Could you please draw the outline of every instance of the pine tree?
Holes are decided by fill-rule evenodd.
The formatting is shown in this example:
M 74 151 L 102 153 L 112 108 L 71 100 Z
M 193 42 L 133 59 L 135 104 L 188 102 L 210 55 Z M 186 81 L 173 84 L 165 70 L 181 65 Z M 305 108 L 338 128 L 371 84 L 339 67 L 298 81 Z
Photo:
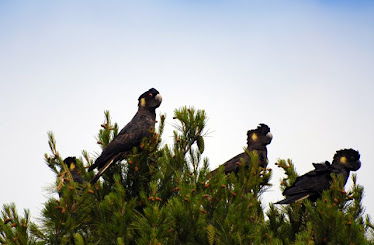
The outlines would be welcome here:
M 248 168 L 241 161 L 238 173 L 224 174 L 221 166 L 213 176 L 210 172 L 208 159 L 203 157 L 205 146 L 204 138 L 208 133 L 206 129 L 207 116 L 204 110 L 197 110 L 192 107 L 183 107 L 174 111 L 174 121 L 173 144 L 161 146 L 166 115 L 160 116 L 157 130 L 152 128 L 150 137 L 144 139 L 139 147 L 135 147 L 125 160 L 115 163 L 93 186 L 88 182 L 95 174 L 86 170 L 95 160 L 86 151 L 82 151 L 82 157 L 76 157 L 74 167 L 68 165 L 57 149 L 56 141 L 52 132 L 48 133 L 51 153 L 45 155 L 46 164 L 56 176 L 54 194 L 44 205 L 40 221 L 36 223 L 30 222 L 30 213 L 26 210 L 23 216 L 18 215 L 14 204 L 4 205 L 0 221 L 0 242 L 6 244 L 208 244 L 373 244 L 373 224 L 368 216 L 364 216 L 362 207 L 363 187 L 358 184 L 356 175 L 352 175 L 353 185 L 350 190 L 344 191 L 342 181 L 334 175 L 332 187 L 323 193 L 321 198 L 314 203 L 307 200 L 282 207 L 262 203 L 262 195 L 270 186 L 272 172 L 270 168 L 259 166 L 258 156 L 254 153 L 246 152 L 251 159 Z M 118 125 L 112 122 L 109 112 L 105 111 L 105 119 L 97 137 L 98 144 L 103 148 L 118 134 Z M 286 172 L 281 189 L 291 185 L 295 181 L 297 174 L 294 164 L 289 160 L 279 160 L 277 165 Z

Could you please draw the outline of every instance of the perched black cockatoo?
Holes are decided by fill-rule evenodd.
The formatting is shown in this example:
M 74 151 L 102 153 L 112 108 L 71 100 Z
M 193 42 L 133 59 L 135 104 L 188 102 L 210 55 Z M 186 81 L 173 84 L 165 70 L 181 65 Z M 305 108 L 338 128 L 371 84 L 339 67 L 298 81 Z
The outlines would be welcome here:
M 247 148 L 249 152 L 256 152 L 258 156 L 260 166 L 266 168 L 268 160 L 267 157 L 267 150 L 266 146 L 271 143 L 273 137 L 269 127 L 265 124 L 260 124 L 257 128 L 253 130 L 249 130 L 247 133 Z M 250 160 L 248 154 L 244 152 L 234 157 L 223 164 L 225 174 L 232 172 L 237 172 L 239 168 L 240 159 L 243 158 L 246 167 L 248 165 Z M 217 169 L 211 172 L 214 174 L 217 170 Z
M 315 169 L 301 176 L 297 177 L 295 181 L 292 186 L 286 188 L 282 194 L 287 198 L 274 204 L 289 204 L 303 199 L 308 198 L 312 201 L 316 201 L 321 195 L 324 190 L 329 189 L 332 180 L 331 173 L 334 173 L 339 176 L 342 176 L 345 185 L 348 179 L 350 171 L 355 171 L 359 169 L 361 165 L 359 152 L 352 149 L 344 149 L 336 152 L 333 158 L 332 165 L 327 161 L 324 163 L 317 164 L 313 163 Z
M 139 146 L 143 138 L 149 136 L 151 132 L 151 129 L 155 127 L 156 115 L 155 111 L 160 105 L 162 101 L 162 97 L 156 89 L 152 88 L 144 93 L 138 98 L 138 110 L 134 117 L 104 149 L 101 154 L 96 160 L 94 164 L 89 167 L 88 171 L 92 171 L 93 169 L 98 168 L 98 172 L 89 183 L 94 184 L 104 172 L 115 162 L 125 159 L 126 155 L 135 147 Z
M 85 181 L 85 179 L 80 175 L 78 170 L 77 167 L 76 158 L 74 157 L 68 157 L 64 159 L 64 163 L 67 165 L 70 172 L 72 176 L 73 180 L 74 181 L 80 184 L 83 184 Z

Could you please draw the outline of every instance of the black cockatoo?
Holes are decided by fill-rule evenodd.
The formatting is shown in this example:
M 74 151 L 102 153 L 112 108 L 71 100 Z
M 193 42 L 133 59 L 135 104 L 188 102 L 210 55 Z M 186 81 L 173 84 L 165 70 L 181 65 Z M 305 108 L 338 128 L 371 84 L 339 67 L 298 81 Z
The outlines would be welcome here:
M 268 160 L 267 157 L 267 150 L 266 146 L 271 143 L 273 137 L 269 127 L 265 124 L 260 124 L 257 128 L 253 130 L 249 130 L 247 133 L 247 148 L 249 152 L 257 152 L 260 166 L 266 168 Z M 250 160 L 248 154 L 244 152 L 234 157 L 223 164 L 224 168 L 224 171 L 226 174 L 232 172 L 237 172 L 239 168 L 240 159 L 243 158 L 245 165 L 248 165 Z M 211 172 L 214 174 L 217 170 L 217 169 Z
M 79 170 L 77 168 L 76 158 L 74 157 L 68 157 L 64 159 L 64 163 L 67 165 L 70 172 L 72 176 L 73 180 L 74 181 L 80 184 L 82 184 L 86 181 L 85 180 L 79 173 Z
M 274 204 L 289 204 L 303 199 L 308 198 L 312 201 L 316 201 L 321 195 L 324 190 L 329 189 L 332 180 L 331 173 L 334 173 L 339 176 L 342 176 L 345 185 L 348 179 L 350 171 L 355 171 L 359 169 L 361 165 L 359 152 L 352 149 L 344 149 L 336 152 L 333 158 L 332 165 L 327 161 L 324 163 L 317 164 L 313 163 L 315 169 L 301 176 L 297 177 L 295 181 L 292 186 L 286 188 L 282 194 L 287 198 Z
M 152 88 L 144 93 L 138 98 L 138 110 L 134 117 L 104 149 L 93 165 L 89 167 L 88 171 L 92 171 L 93 169 L 98 168 L 98 172 L 89 183 L 94 184 L 104 172 L 115 162 L 125 159 L 126 155 L 131 151 L 133 147 L 138 147 L 144 137 L 148 137 L 151 133 L 151 129 L 155 127 L 156 117 L 155 109 L 159 107 L 162 101 L 162 97 L 156 89 Z

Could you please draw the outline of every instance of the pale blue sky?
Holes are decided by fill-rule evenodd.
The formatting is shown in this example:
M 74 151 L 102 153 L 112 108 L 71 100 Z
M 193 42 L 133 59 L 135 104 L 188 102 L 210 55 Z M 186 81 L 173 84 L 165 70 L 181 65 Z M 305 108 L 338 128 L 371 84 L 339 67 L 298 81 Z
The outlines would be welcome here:
M 241 151 L 246 142 L 246 131 L 257 127 L 258 123 L 268 123 L 275 137 L 268 148 L 270 165 L 274 170 L 272 182 L 275 186 L 264 195 L 264 203 L 277 201 L 282 198 L 278 181 L 284 173 L 273 165 L 277 158 L 292 158 L 300 175 L 312 169 L 312 162 L 331 161 L 336 150 L 353 147 L 361 152 L 362 167 L 358 172 L 358 182 L 365 186 L 364 204 L 369 214 L 374 215 L 374 187 L 371 177 L 374 172 L 374 109 L 374 4 L 370 1 L 127 1 L 4 1 L 0 3 L 0 107 L 2 114 L 0 118 L 1 151 L 0 204 L 15 202 L 19 209 L 29 208 L 35 218 L 47 197 L 44 188 L 54 181 L 54 175 L 43 162 L 44 153 L 48 152 L 47 133 L 50 129 L 55 133 L 59 151 L 64 156 L 79 156 L 83 148 L 93 155 L 101 151 L 94 138 L 103 120 L 103 111 L 109 109 L 113 118 L 122 127 L 131 119 L 136 110 L 138 96 L 151 87 L 157 88 L 165 98 L 158 111 L 168 114 L 164 143 L 171 143 L 173 110 L 187 104 L 200 109 L 205 109 L 209 117 L 208 127 L 212 133 L 206 140 L 206 155 L 213 169 Z

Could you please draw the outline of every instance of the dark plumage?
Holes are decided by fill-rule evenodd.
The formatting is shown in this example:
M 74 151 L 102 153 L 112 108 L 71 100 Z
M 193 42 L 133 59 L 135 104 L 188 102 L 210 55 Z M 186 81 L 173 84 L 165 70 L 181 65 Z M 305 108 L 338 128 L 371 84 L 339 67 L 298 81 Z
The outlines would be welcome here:
M 70 172 L 73 178 L 73 181 L 78 182 L 76 183 L 82 184 L 86 181 L 85 180 L 79 173 L 79 170 L 77 168 L 76 158 L 74 157 L 68 157 L 64 159 L 64 163 L 68 166 Z
M 274 204 L 289 204 L 303 199 L 308 198 L 312 201 L 317 200 L 321 195 L 324 190 L 329 189 L 332 180 L 331 173 L 334 173 L 339 176 L 342 176 L 345 185 L 348 179 L 350 171 L 355 171 L 359 169 L 361 165 L 359 152 L 352 149 L 344 149 L 336 152 L 335 156 L 334 154 L 332 165 L 327 161 L 324 163 L 317 164 L 313 163 L 315 169 L 301 176 L 297 177 L 295 181 L 292 186 L 288 187 L 284 190 L 283 195 L 287 198 Z
M 149 136 L 151 129 L 155 127 L 156 115 L 155 111 L 160 105 L 162 101 L 162 97 L 156 89 L 152 88 L 141 95 L 138 100 L 138 110 L 134 117 L 104 149 L 93 165 L 89 167 L 88 171 L 91 171 L 97 167 L 99 171 L 90 182 L 95 183 L 99 178 L 111 165 L 111 164 L 124 159 L 128 153 L 133 149 L 131 148 L 138 146 L 143 138 Z
M 266 168 L 268 160 L 267 157 L 267 150 L 266 146 L 271 143 L 273 137 L 270 131 L 270 128 L 265 124 L 260 124 L 257 128 L 253 130 L 249 130 L 247 133 L 247 148 L 249 152 L 257 152 L 260 166 Z M 245 165 L 248 165 L 250 160 L 248 154 L 245 152 L 243 152 L 234 157 L 223 164 L 225 174 L 232 172 L 237 172 L 239 168 L 240 159 L 243 158 Z M 211 172 L 214 174 L 217 170 L 217 169 Z

